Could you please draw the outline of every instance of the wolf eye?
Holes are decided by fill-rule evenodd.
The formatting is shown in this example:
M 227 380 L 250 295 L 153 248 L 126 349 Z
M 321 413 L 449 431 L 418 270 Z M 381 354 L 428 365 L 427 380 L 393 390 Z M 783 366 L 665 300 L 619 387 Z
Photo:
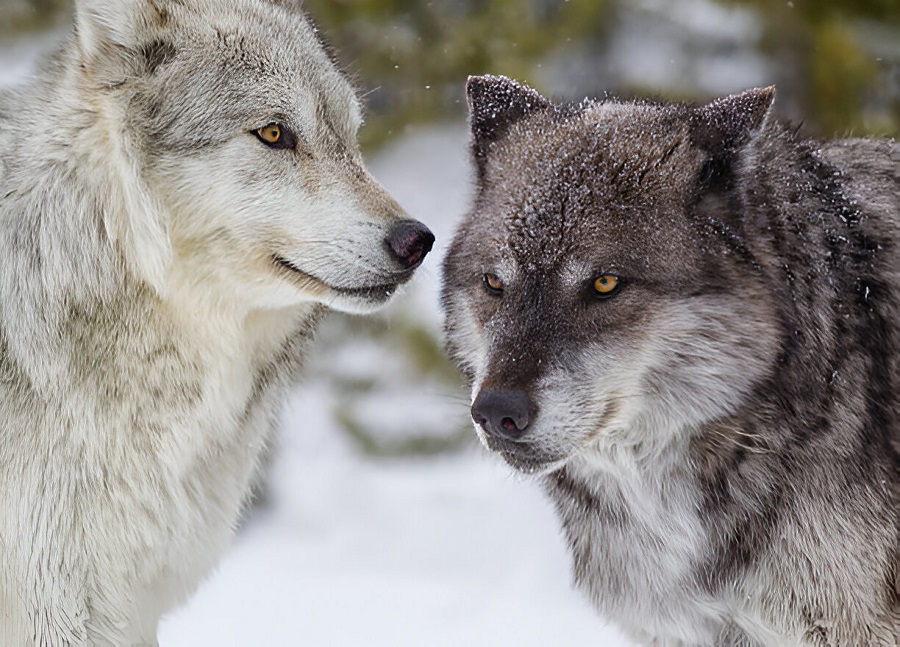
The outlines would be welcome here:
M 253 131 L 256 137 L 262 142 L 271 148 L 282 149 L 291 149 L 295 147 L 297 142 L 297 138 L 289 128 L 277 123 L 270 123 L 263 127 Z
M 620 280 L 617 276 L 610 274 L 605 274 L 596 278 L 593 283 L 593 289 L 596 297 L 600 299 L 606 299 L 615 295 L 619 290 L 621 285 Z
M 501 279 L 494 274 L 486 273 L 483 277 L 483 284 L 488 292 L 493 295 L 501 295 L 504 289 L 504 284 Z

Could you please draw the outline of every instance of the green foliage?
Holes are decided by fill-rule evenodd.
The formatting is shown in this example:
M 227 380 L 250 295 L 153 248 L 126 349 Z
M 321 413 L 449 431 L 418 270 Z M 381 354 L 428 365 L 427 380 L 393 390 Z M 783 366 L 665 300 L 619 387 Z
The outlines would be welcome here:
M 900 136 L 900 22 L 900 1 L 889 0 L 718 0 L 724 4 L 749 6 L 758 11 L 763 20 L 766 32 L 761 46 L 781 64 L 798 88 L 803 101 L 801 111 L 811 126 L 825 136 L 865 135 Z
M 370 91 L 367 101 L 371 115 L 370 126 L 363 131 L 363 144 L 377 144 L 409 124 L 434 119 L 458 118 L 465 114 L 463 91 L 464 81 L 469 74 L 498 73 L 528 79 L 534 65 L 561 43 L 595 36 L 607 24 L 608 4 L 605 0 L 506 0 L 409 2 L 402 0 L 307 0 L 306 5 L 340 53 L 341 59 Z
M 413 123 L 464 115 L 463 84 L 468 74 L 499 73 L 527 80 L 543 57 L 567 42 L 602 42 L 627 0 L 486 0 L 415 2 L 404 0 L 307 0 L 306 4 L 357 77 L 370 91 L 370 126 L 363 131 L 363 145 L 375 145 Z M 759 45 L 782 71 L 778 82 L 790 84 L 800 99 L 799 113 L 811 129 L 827 136 L 851 134 L 900 135 L 900 99 L 894 77 L 898 76 L 898 47 L 890 43 L 900 42 L 900 2 L 893 0 L 717 0 L 723 4 L 748 6 L 760 15 L 766 32 Z M 873 26 L 880 29 L 881 46 L 890 50 L 883 56 L 869 37 Z M 671 98 L 690 98 L 680 94 Z
M 26 32 L 42 29 L 57 23 L 71 11 L 72 0 L 0 0 L 0 37 L 6 34 Z
M 855 19 L 862 18 L 900 24 L 900 5 L 894 0 L 726 0 L 726 3 L 751 6 L 757 8 L 766 16 L 782 19 L 789 15 L 794 15 L 802 22 L 812 25 L 835 19 Z
M 818 54 L 809 61 L 812 104 L 810 108 L 818 119 L 821 128 L 827 132 L 833 132 L 845 129 L 856 132 L 865 131 L 865 124 L 861 117 L 862 100 L 868 90 L 880 81 L 879 70 L 874 61 L 862 51 L 852 32 L 848 30 L 843 22 L 830 20 L 821 24 L 813 33 L 813 48 Z

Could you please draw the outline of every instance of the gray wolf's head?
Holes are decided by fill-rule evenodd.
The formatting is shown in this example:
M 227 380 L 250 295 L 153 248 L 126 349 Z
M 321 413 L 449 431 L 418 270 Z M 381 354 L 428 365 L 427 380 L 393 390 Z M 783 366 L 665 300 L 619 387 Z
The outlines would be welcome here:
M 423 225 L 405 216 L 401 208 L 365 170 L 355 137 L 362 118 L 357 97 L 346 77 L 340 72 L 298 2 L 282 0 L 76 0 L 76 81 L 85 129 L 76 143 L 105 177 L 114 174 L 119 208 L 106 215 L 105 228 L 122 243 L 132 269 L 162 292 L 186 281 L 214 292 L 220 301 L 237 300 L 252 307 L 275 308 L 310 300 L 350 312 L 366 312 L 386 302 L 400 283 L 406 282 L 432 246 L 433 236 Z
M 577 457 L 598 461 L 615 447 L 630 447 L 647 455 L 675 439 L 689 437 L 692 428 L 735 412 L 771 370 L 779 352 L 781 332 L 774 323 L 772 299 L 741 235 L 737 179 L 740 165 L 749 163 L 751 143 L 764 124 L 773 98 L 773 89 L 753 90 L 702 106 L 607 101 L 557 106 L 529 88 L 502 77 L 471 77 L 468 90 L 477 189 L 473 206 L 460 226 L 444 265 L 444 301 L 448 349 L 473 384 L 473 417 L 482 442 L 523 471 L 547 471 Z

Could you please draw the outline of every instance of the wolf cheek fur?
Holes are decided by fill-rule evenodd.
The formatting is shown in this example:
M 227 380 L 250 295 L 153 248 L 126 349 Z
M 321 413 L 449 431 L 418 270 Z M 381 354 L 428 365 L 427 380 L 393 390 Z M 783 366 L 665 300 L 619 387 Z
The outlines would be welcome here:
M 158 617 L 189 594 L 226 548 L 276 417 L 280 396 L 294 376 L 324 308 L 366 313 L 384 304 L 421 262 L 434 240 L 427 228 L 409 218 L 365 170 L 355 139 L 361 115 L 357 98 L 295 2 L 208 0 L 79 0 L 74 35 L 33 81 L 0 96 L 0 537 L 0 647 L 155 644 Z
M 900 267 L 897 146 L 888 141 L 855 140 L 821 143 L 804 140 L 769 116 L 774 90 L 753 90 L 700 106 L 610 101 L 556 106 L 533 90 L 503 77 L 476 77 L 468 81 L 476 194 L 445 259 L 443 296 L 448 348 L 473 385 L 473 416 L 481 440 L 517 469 L 536 474 L 556 506 L 571 549 L 576 583 L 600 611 L 638 639 L 654 645 L 896 645 L 900 634 L 898 593 L 900 357 Z

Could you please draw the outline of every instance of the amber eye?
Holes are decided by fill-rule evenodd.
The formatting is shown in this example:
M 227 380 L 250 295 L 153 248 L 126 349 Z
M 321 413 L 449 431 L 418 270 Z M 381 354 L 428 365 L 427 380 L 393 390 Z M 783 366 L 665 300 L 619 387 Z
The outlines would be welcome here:
M 286 127 L 277 123 L 271 123 L 263 127 L 256 129 L 253 133 L 260 141 L 272 148 L 285 149 L 294 148 L 297 142 L 296 136 Z
M 280 126 L 276 124 L 270 124 L 257 130 L 258 136 L 265 142 L 271 144 L 277 144 L 281 139 L 282 135 L 282 131 Z
M 593 283 L 593 288 L 597 297 L 602 299 L 611 297 L 618 292 L 620 285 L 620 281 L 617 276 L 609 274 L 604 274 L 595 279 Z
M 490 273 L 488 273 L 483 276 L 483 283 L 490 294 L 498 295 L 502 293 L 504 289 L 504 285 L 501 279 L 495 275 Z

